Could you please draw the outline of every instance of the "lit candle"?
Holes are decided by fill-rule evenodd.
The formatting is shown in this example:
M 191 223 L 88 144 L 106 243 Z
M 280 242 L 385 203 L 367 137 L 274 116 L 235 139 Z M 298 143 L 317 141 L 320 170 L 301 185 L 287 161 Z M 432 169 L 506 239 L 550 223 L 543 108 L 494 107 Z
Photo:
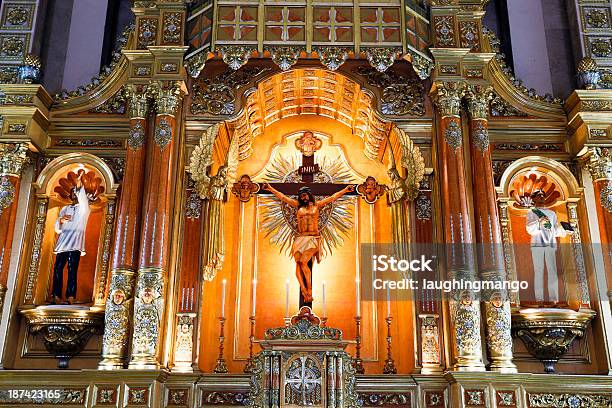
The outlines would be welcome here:
M 287 279 L 286 282 L 286 304 L 285 313 L 285 317 L 289 317 L 289 279 Z
M 252 311 L 251 316 L 255 316 L 256 312 L 256 292 L 257 280 L 255 279 L 253 279 L 252 284 Z
M 357 278 L 355 279 L 356 285 L 356 315 L 359 316 L 360 316 L 360 282 L 359 278 Z
M 221 317 L 224 318 L 225 316 L 225 307 L 226 289 L 226 283 L 227 283 L 226 279 L 223 279 L 222 284 L 222 302 Z
M 323 312 L 323 317 L 326 317 L 326 283 L 324 280 L 322 283 L 322 294 Z
M 390 288 L 388 285 L 387 290 L 387 317 L 391 317 L 391 301 L 390 292 Z

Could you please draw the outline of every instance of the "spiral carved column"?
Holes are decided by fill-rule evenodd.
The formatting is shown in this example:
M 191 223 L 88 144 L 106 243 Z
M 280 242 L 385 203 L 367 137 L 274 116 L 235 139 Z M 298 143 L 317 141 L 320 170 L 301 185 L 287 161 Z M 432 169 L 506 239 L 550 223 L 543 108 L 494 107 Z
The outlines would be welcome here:
M 506 281 L 504 263 L 503 244 L 497 205 L 488 130 L 488 104 L 492 96 L 492 88 L 475 85 L 469 88 L 466 94 L 466 98 L 470 117 L 470 147 L 472 171 L 472 180 L 476 244 L 476 251 L 479 271 L 482 279 L 492 281 Z M 502 372 L 518 372 L 512 361 L 511 310 L 507 291 L 492 291 L 484 294 L 484 302 L 486 317 L 487 346 L 491 360 L 491 370 Z
M 463 150 L 462 124 L 460 115 L 461 101 L 466 89 L 465 82 L 435 82 L 432 95 L 440 116 L 440 124 L 437 139 L 437 153 L 440 172 L 440 180 L 443 209 L 443 223 L 444 237 L 447 278 L 462 281 L 474 280 L 475 265 L 472 244 L 473 244 L 465 174 L 465 160 Z M 448 299 L 454 356 L 453 369 L 459 371 L 484 371 L 480 324 L 480 310 L 479 301 L 471 291 L 467 290 L 452 291 Z
M 159 364 L 158 358 L 165 304 L 165 287 L 167 279 L 171 224 L 174 196 L 173 192 L 175 175 L 175 165 L 174 142 L 177 130 L 175 116 L 181 100 L 180 82 L 152 82 L 151 91 L 155 100 L 156 110 L 155 127 L 146 168 L 147 180 L 144 193 L 142 231 L 140 239 L 140 259 L 134 299 L 132 350 L 129 368 L 145 369 L 158 368 Z
M 145 143 L 148 129 L 147 122 L 149 107 L 149 97 L 146 86 L 141 85 L 131 85 L 127 89 L 130 105 L 130 129 L 127 144 L 125 175 L 121 191 L 114 244 L 110 287 L 106 307 L 102 359 L 99 365 L 99 369 L 119 369 L 124 367 L 127 357 L 132 311 L 135 276 L 138 265 L 138 259 L 143 194 L 146 152 Z
M 1 315 L 7 290 L 7 285 L 13 237 L 16 215 L 18 204 L 18 197 L 21 175 L 23 169 L 28 160 L 26 155 L 28 150 L 28 145 L 25 143 L 0 143 L 0 315 Z

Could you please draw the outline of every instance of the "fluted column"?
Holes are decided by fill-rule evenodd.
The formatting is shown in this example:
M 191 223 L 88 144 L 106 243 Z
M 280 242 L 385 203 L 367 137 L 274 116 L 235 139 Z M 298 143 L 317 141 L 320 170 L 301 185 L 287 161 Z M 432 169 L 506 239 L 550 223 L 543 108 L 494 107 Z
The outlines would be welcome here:
M 147 119 L 149 108 L 149 96 L 145 85 L 131 85 L 126 88 L 129 100 L 130 128 L 127 144 L 125 174 L 121 188 L 112 262 L 111 280 L 106 307 L 102 355 L 103 359 L 99 365 L 99 369 L 122 369 L 126 363 L 133 305 L 133 297 L 135 277 L 138 266 L 139 245 L 141 226 L 142 193 L 143 195 L 146 152 L 145 143 L 148 128 Z
M 26 155 L 28 150 L 28 145 L 25 143 L 0 143 L 0 316 L 2 312 L 6 293 L 14 229 L 16 216 L 21 175 L 23 169 L 28 159 Z
M 470 116 L 470 147 L 472 174 L 472 185 L 475 223 L 476 250 L 479 273 L 481 278 L 488 281 L 506 281 L 504 263 L 503 244 L 497 205 L 488 130 L 488 109 L 489 101 L 492 97 L 492 87 L 470 86 L 466 94 L 467 105 Z M 518 372 L 512 361 L 511 312 L 507 291 L 489 291 L 484 294 L 484 301 L 486 320 L 487 345 L 491 362 L 491 370 L 502 372 Z
M 445 263 L 448 278 L 460 281 L 470 281 L 474 279 L 475 264 L 472 244 L 473 244 L 465 174 L 465 161 L 463 149 L 462 123 L 460 113 L 462 97 L 465 93 L 465 84 L 461 82 L 440 82 L 435 83 L 433 89 L 433 98 L 440 115 L 439 130 L 437 137 L 437 152 L 440 175 L 443 220 L 444 242 L 446 248 Z M 479 302 L 474 293 L 468 290 L 452 291 L 449 300 L 451 334 L 454 358 L 453 369 L 459 371 L 484 371 L 480 324 L 480 311 Z
M 170 246 L 170 227 L 172 223 L 173 192 L 175 175 L 174 144 L 176 129 L 175 115 L 178 109 L 181 98 L 180 83 L 172 81 L 166 82 L 157 81 L 152 83 L 151 88 L 157 111 L 146 171 L 146 181 L 144 192 L 142 231 L 140 239 L 140 256 L 134 304 L 134 317 L 131 360 L 128 367 L 142 369 L 155 368 L 159 366 L 158 358 L 165 304 L 165 287 L 167 279 L 169 250 Z

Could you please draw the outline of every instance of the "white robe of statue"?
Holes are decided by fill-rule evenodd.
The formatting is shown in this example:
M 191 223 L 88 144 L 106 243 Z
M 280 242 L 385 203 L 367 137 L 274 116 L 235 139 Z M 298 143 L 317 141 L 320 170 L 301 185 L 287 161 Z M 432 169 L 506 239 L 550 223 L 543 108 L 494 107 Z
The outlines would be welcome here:
M 59 235 L 54 250 L 55 254 L 64 252 L 75 251 L 77 250 L 81 252 L 81 256 L 85 255 L 85 235 L 88 218 L 91 211 L 85 188 L 81 187 L 76 192 L 77 200 L 77 204 L 73 204 L 65 206 L 61 209 L 55 224 L 55 232 Z M 66 215 L 71 218 L 60 224 L 60 220 Z
M 555 212 L 546 208 L 534 208 L 527 213 L 526 227 L 527 231 L 531 236 L 531 248 L 534 271 L 534 282 L 535 300 L 541 303 L 544 299 L 544 266 L 547 270 L 548 290 L 549 300 L 552 302 L 559 302 L 559 297 L 558 280 L 556 263 L 557 237 L 563 237 L 567 235 L 566 231 L 559 223 Z M 539 211 L 548 218 L 549 223 L 540 222 L 541 216 L 535 213 Z

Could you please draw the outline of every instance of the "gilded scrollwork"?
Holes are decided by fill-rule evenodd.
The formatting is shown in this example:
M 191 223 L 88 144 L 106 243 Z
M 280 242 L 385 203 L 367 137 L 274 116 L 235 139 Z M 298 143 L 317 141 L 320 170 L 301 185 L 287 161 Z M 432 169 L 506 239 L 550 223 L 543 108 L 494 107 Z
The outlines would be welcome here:
M 142 123 L 139 121 L 130 126 L 130 132 L 129 130 L 127 142 L 129 147 L 134 150 L 138 150 L 144 145 L 145 141 L 145 131 Z
M 154 140 L 157 145 L 163 150 L 172 140 L 173 136 L 173 130 L 171 124 L 165 119 L 167 118 L 162 118 L 157 125 L 155 129 L 154 136 Z
M 304 49 L 300 47 L 275 47 L 270 49 L 270 53 L 273 61 L 283 72 L 289 69 L 297 63 L 300 53 L 304 51 Z
M 453 16 L 434 16 L 433 22 L 435 33 L 436 42 L 437 46 L 450 48 L 456 46 L 455 37 L 455 22 Z
M 566 393 L 555 394 L 551 393 L 528 393 L 529 406 L 533 408 L 547 408 L 568 407 L 603 408 L 612 406 L 612 395 L 604 394 L 588 394 Z
M 421 331 L 421 362 L 424 368 L 431 368 L 438 369 L 441 361 L 440 345 L 440 341 L 438 325 L 439 315 L 419 315 Z
M 331 71 L 335 71 L 341 66 L 345 63 L 348 58 L 349 49 L 342 47 L 320 47 L 315 49 L 319 56 L 320 61 L 325 67 Z
M 163 14 L 163 22 L 162 39 L 164 44 L 178 44 L 181 38 L 182 24 L 183 14 L 180 12 L 171 12 Z
M 399 74 L 392 70 L 381 72 L 371 68 L 362 66 L 355 69 L 355 73 L 365 78 L 369 85 L 375 86 L 382 91 L 382 102 L 381 107 L 382 113 L 386 114 L 399 116 L 406 115 L 422 116 L 425 114 L 424 101 L 424 88 L 421 82 L 416 80 L 410 79 Z
M 190 109 L 192 114 L 230 115 L 235 113 L 236 90 L 240 87 L 247 85 L 250 81 L 269 70 L 269 68 L 247 66 L 237 71 L 231 69 L 213 78 L 203 78 L 194 83 L 192 88 L 193 94 L 192 101 Z
M 392 48 L 381 48 L 377 47 L 375 48 L 368 48 L 365 50 L 367 59 L 370 65 L 379 72 L 384 72 L 388 70 L 394 63 L 399 53 L 398 49 Z
M 155 45 L 157 40 L 157 35 L 159 20 L 156 18 L 141 18 L 138 22 L 138 44 L 139 48 L 145 48 L 148 46 Z
M 223 61 L 233 70 L 237 70 L 248 63 L 248 61 L 251 55 L 255 50 L 254 48 L 246 46 L 225 46 L 220 49 Z
M 175 329 L 176 335 L 174 346 L 174 356 L 175 370 L 191 371 L 191 367 L 193 360 L 194 330 L 195 313 L 182 313 L 177 315 L 176 330 Z
M 453 119 L 454 120 L 449 121 L 444 131 L 444 138 L 447 144 L 454 150 L 456 150 L 460 148 L 462 144 L 462 133 L 461 128 L 457 120 Z

